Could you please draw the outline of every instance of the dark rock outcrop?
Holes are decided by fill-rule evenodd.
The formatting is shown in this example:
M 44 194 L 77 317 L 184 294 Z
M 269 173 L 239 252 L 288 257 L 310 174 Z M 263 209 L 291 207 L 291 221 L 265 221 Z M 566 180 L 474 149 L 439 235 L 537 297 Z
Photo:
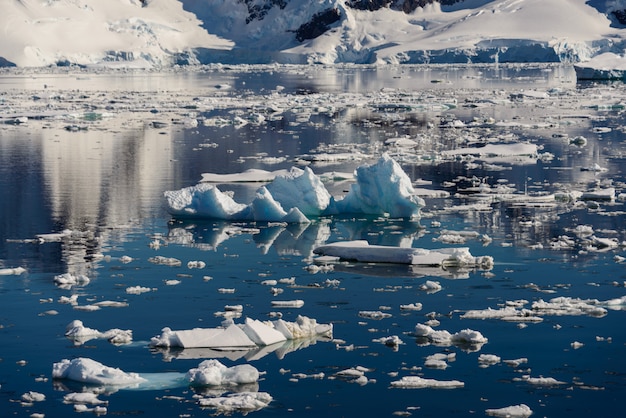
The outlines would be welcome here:
M 301 42 L 308 39 L 313 39 L 319 36 L 328 30 L 330 25 L 341 19 L 341 14 L 337 8 L 331 8 L 314 15 L 310 21 L 300 26 L 295 32 L 295 36 L 298 41 Z

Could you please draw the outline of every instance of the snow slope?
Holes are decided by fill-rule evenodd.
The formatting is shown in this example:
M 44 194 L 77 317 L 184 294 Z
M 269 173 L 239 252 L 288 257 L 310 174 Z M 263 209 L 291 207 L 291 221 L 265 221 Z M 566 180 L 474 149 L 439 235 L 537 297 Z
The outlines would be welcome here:
M 352 0 L 0 0 L 1 13 L 0 65 L 35 66 L 78 64 L 87 65 L 95 64 L 157 67 L 178 64 L 212 63 L 351 63 L 439 63 L 556 61 L 580 62 L 602 53 L 610 52 L 622 54 L 626 47 L 624 25 L 619 23 L 614 12 L 626 10 L 626 0 L 464 0 L 447 7 L 435 2 L 406 13 L 400 9 L 407 1 L 394 0 L 390 6 L 373 11 L 356 9 Z M 314 25 L 316 21 L 330 17 L 325 24 Z

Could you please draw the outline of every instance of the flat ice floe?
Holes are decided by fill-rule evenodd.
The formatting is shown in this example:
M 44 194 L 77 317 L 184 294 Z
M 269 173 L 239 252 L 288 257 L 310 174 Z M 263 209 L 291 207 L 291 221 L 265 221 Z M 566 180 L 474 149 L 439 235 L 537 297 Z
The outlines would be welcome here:
M 151 347 L 211 348 L 226 350 L 244 350 L 260 346 L 268 346 L 293 340 L 318 336 L 332 338 L 332 324 L 318 324 L 316 320 L 302 316 L 298 316 L 296 322 L 290 322 L 279 319 L 275 321 L 268 321 L 264 322 L 247 318 L 244 324 L 237 325 L 231 321 L 225 320 L 226 326 L 215 328 L 197 328 L 189 330 L 174 331 L 169 328 L 164 328 L 159 336 L 153 337 L 150 342 Z
M 497 417 L 510 418 L 524 418 L 529 417 L 534 413 L 526 404 L 520 404 L 496 409 L 488 409 L 484 412 L 488 415 Z
M 428 249 L 395 247 L 378 245 L 371 245 L 364 240 L 338 242 L 320 246 L 314 249 L 314 254 L 337 257 L 341 259 L 365 262 L 393 263 L 435 267 L 463 267 L 489 269 L 493 268 L 493 258 L 489 256 L 473 257 L 467 247 L 457 248 Z
M 397 388 L 408 388 L 406 389 L 415 388 L 419 389 L 422 388 L 430 388 L 449 389 L 460 388 L 464 386 L 464 382 L 456 380 L 450 380 L 448 381 L 423 378 L 419 376 L 405 376 L 400 379 L 401 380 L 393 381 L 390 383 L 392 387 Z

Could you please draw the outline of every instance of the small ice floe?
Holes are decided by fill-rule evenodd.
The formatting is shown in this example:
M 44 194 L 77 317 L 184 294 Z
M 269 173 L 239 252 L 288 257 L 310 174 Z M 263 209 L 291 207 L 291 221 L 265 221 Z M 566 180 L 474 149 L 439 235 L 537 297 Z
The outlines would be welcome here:
M 82 392 L 78 393 L 69 393 L 64 395 L 63 402 L 67 404 L 93 405 L 108 405 L 108 401 L 104 401 L 99 399 L 97 393 L 87 392 Z
M 69 273 L 65 273 L 60 275 L 56 275 L 53 280 L 56 285 L 64 289 L 69 289 L 74 286 L 84 286 L 89 284 L 90 280 L 87 276 L 83 275 L 76 275 Z
M 26 393 L 24 393 L 21 397 L 21 402 L 31 404 L 35 402 L 40 402 L 45 401 L 46 397 L 44 394 L 38 392 L 30 391 Z
M 206 263 L 202 261 L 189 261 L 187 264 L 187 268 L 192 269 L 202 269 L 206 267 Z
M 439 380 L 423 378 L 419 376 L 404 376 L 399 380 L 390 382 L 391 387 L 398 388 L 405 388 L 409 389 L 414 388 L 418 389 L 423 388 L 430 388 L 451 389 L 464 387 L 464 382 L 456 380 L 443 381 Z
M 488 342 L 488 339 L 483 336 L 480 332 L 469 329 L 465 329 L 454 334 L 452 334 L 445 330 L 435 330 L 428 325 L 418 323 L 415 327 L 414 336 L 428 339 L 431 343 L 437 346 L 447 346 L 454 345 L 466 348 L 471 351 L 478 351 L 482 346 Z
M 580 342 L 576 341 L 575 341 L 570 344 L 570 345 L 572 348 L 576 350 L 584 346 L 584 344 Z
M 422 310 L 423 306 L 422 303 L 416 302 L 418 303 L 412 303 L 404 305 L 400 305 L 400 310 L 414 311 L 418 311 Z
M 399 247 L 376 245 L 371 245 L 364 240 L 338 242 L 316 247 L 313 252 L 319 255 L 339 257 L 341 259 L 373 263 L 388 263 L 407 264 L 434 267 L 461 267 L 489 269 L 493 268 L 493 258 L 489 256 L 474 257 L 470 253 L 468 248 L 451 248 L 429 249 Z
M 464 319 L 499 319 L 504 321 L 517 322 L 542 322 L 543 318 L 535 314 L 532 310 L 526 309 L 518 309 L 513 306 L 507 306 L 497 309 L 488 308 L 483 310 L 469 310 L 464 313 L 460 317 Z
M 320 336 L 332 338 L 332 324 L 319 324 L 313 319 L 299 315 L 294 323 L 279 319 L 275 321 L 262 321 L 246 319 L 245 324 L 235 324 L 231 321 L 226 321 L 225 326 L 217 328 L 198 328 L 187 330 L 173 331 L 169 328 L 163 328 L 161 335 L 152 338 L 149 346 L 156 347 L 207 348 L 238 349 L 246 349 L 261 346 L 265 346 L 296 339 Z
M 376 339 L 371 340 L 374 342 L 385 344 L 384 345 L 392 348 L 396 351 L 398 350 L 399 346 L 404 344 L 404 343 L 396 334 L 392 336 L 383 337 Z
M 213 359 L 209 359 L 200 363 L 197 368 L 190 369 L 186 374 L 186 378 L 192 386 L 226 386 L 253 383 L 258 382 L 260 374 L 258 370 L 251 365 L 245 364 L 228 367 L 224 365 L 217 360 Z
M 432 281 L 428 280 L 425 283 L 419 286 L 419 289 L 426 292 L 427 293 L 431 294 L 436 293 L 442 290 L 442 287 L 440 283 L 436 281 Z
M 65 336 L 76 344 L 81 345 L 90 340 L 95 339 L 105 339 L 113 344 L 118 345 L 128 344 L 132 342 L 132 331 L 130 330 L 113 329 L 103 332 L 93 329 L 84 326 L 82 321 L 78 320 L 74 320 L 67 325 L 66 328 Z
M 144 293 L 150 292 L 153 290 L 150 288 L 141 286 L 137 285 L 139 286 L 133 286 L 126 288 L 126 292 L 127 294 L 131 294 L 138 295 Z
M 151 257 L 147 260 L 154 264 L 165 265 L 169 266 L 178 267 L 182 265 L 182 264 L 181 260 L 174 258 L 170 257 L 158 256 L 154 256 L 156 257 Z
M 456 359 L 456 353 L 436 353 L 426 357 L 424 364 L 425 367 L 434 369 L 438 369 L 445 370 L 448 366 L 448 362 Z
M 91 384 L 121 387 L 134 387 L 147 381 L 137 373 L 127 373 L 118 368 L 113 368 L 102 364 L 92 359 L 79 357 L 71 360 L 65 359 L 57 363 L 53 363 L 52 377 L 55 379 L 66 379 Z
M 534 378 L 528 375 L 525 375 L 520 378 L 514 378 L 513 381 L 520 381 L 528 383 L 535 386 L 554 386 L 563 385 L 567 382 L 560 381 L 554 378 L 550 377 L 545 377 L 541 376 L 541 377 Z
M 300 308 L 304 305 L 304 301 L 299 299 L 295 300 L 279 300 L 281 301 L 275 300 L 271 301 L 271 303 L 272 307 L 279 308 Z
M 519 358 L 517 359 L 513 359 L 503 360 L 503 363 L 507 365 L 508 366 L 515 368 L 519 367 L 521 364 L 525 364 L 529 361 L 528 360 L 527 358 Z
M 602 317 L 607 314 L 607 310 L 601 306 L 603 303 L 596 299 L 589 299 L 585 300 L 577 298 L 563 297 L 558 297 L 545 301 L 540 299 L 532 303 L 532 311 L 539 315 L 546 315 L 563 316 L 567 315 L 572 316 L 586 315 L 594 317 Z
M 334 374 L 334 377 L 349 381 L 351 383 L 356 383 L 362 386 L 368 383 L 369 379 L 365 375 L 365 373 L 371 371 L 371 370 L 362 366 L 358 366 L 351 368 L 342 370 Z
M 487 409 L 485 412 L 487 415 L 492 416 L 504 418 L 526 418 L 532 416 L 533 412 L 526 404 L 520 404 L 496 409 Z
M 478 359 L 479 365 L 479 367 L 484 368 L 500 363 L 501 359 L 500 357 L 492 354 L 480 354 Z
M 22 267 L 17 267 L 15 268 L 1 268 L 0 271 L 0 276 L 16 275 L 20 275 L 26 272 L 27 270 Z
M 359 317 L 377 320 L 385 319 L 393 316 L 391 314 L 379 311 L 359 311 L 358 315 Z
M 216 415 L 230 415 L 236 412 L 244 414 L 262 409 L 268 406 L 274 398 L 266 392 L 238 392 L 223 396 L 199 398 L 198 405 L 203 408 L 210 408 L 216 410 Z
M 119 259 L 121 263 L 126 264 L 127 264 L 133 261 L 133 258 L 129 256 L 125 255 L 119 258 Z

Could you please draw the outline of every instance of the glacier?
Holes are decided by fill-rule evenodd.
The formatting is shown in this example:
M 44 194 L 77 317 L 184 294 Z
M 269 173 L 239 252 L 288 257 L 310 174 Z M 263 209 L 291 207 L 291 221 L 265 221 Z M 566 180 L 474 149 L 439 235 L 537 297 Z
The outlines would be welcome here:
M 146 68 L 156 69 L 181 65 L 214 64 L 337 64 L 341 63 L 378 64 L 545 62 L 583 63 L 604 52 L 623 55 L 626 3 L 622 0 L 603 1 L 599 0 L 425 0 L 419 1 L 297 0 L 121 0 L 113 2 L 89 2 L 85 0 L 60 0 L 43 2 L 2 0 L 0 23 L 5 30 L 0 42 L 0 66 L 34 67 L 63 66 Z

